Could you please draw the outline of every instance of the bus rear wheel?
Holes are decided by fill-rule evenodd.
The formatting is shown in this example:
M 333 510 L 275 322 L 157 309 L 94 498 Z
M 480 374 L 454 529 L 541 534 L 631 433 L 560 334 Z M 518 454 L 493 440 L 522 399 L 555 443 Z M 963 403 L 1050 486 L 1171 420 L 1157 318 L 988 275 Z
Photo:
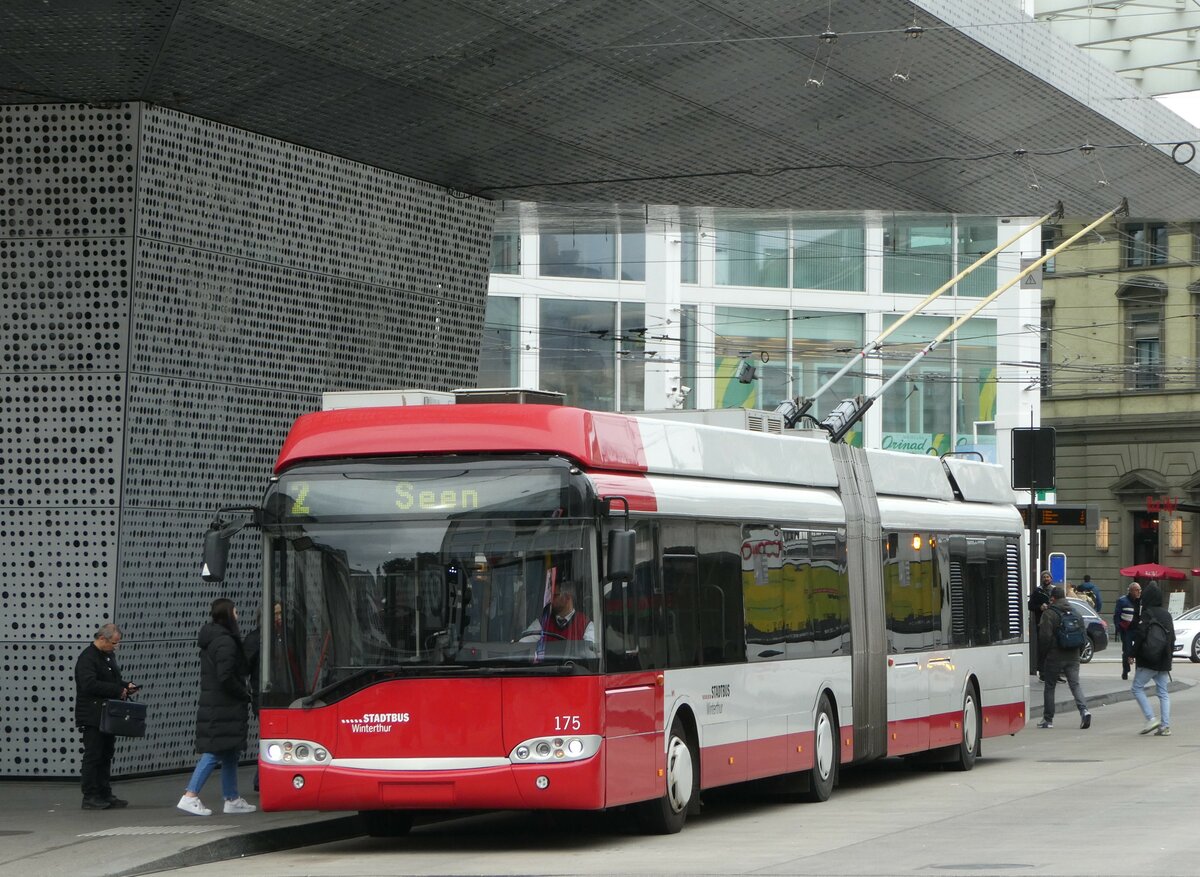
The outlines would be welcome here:
M 682 723 L 677 718 L 671 728 L 666 751 L 666 790 L 664 795 L 660 798 L 638 805 L 639 820 L 646 832 L 653 834 L 677 834 L 685 823 L 688 811 L 698 797 L 699 789 L 698 755 Z
M 393 810 L 375 810 L 371 811 L 360 811 L 360 817 L 366 834 L 371 837 L 399 837 L 407 835 L 412 828 L 413 820 L 412 816 L 409 812 Z
M 838 763 L 838 744 L 840 730 L 833 716 L 833 712 L 827 695 L 823 694 L 818 705 L 813 736 L 813 766 L 809 778 L 808 789 L 804 794 L 805 799 L 812 802 L 822 802 L 828 800 L 836 783 Z
M 949 765 L 952 770 L 968 771 L 972 769 L 979 754 L 981 733 L 979 704 L 974 686 L 968 683 L 962 707 L 962 737 L 955 750 Z

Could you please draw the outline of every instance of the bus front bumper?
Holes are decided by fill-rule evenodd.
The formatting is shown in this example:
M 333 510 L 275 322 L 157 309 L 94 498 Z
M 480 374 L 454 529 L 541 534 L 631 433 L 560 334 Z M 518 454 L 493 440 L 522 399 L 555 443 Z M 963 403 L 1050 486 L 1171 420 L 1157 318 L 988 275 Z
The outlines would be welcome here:
M 395 770 L 331 765 L 322 767 L 281 765 L 260 762 L 261 807 L 266 811 L 289 810 L 336 811 L 394 809 L 428 810 L 481 809 L 564 809 L 599 810 L 605 806 L 604 749 L 594 756 L 580 762 L 507 765 L 447 770 Z

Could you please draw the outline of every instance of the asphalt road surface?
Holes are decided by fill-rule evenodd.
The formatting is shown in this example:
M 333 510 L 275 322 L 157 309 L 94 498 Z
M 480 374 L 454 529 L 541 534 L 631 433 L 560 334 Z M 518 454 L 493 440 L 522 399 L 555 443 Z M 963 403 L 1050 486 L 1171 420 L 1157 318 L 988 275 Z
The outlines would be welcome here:
M 407 838 L 385 840 L 364 838 L 179 870 L 175 874 L 268 877 L 398 875 L 678 874 L 683 875 L 1088 875 L 1200 875 L 1200 685 L 1172 696 L 1172 737 L 1139 736 L 1143 718 L 1132 700 L 1098 707 L 1091 730 L 1080 731 L 1073 712 L 1058 715 L 1055 729 L 1039 730 L 1033 724 L 1015 737 L 984 741 L 983 759 L 967 774 L 921 769 L 893 759 L 845 771 L 832 799 L 822 804 L 799 803 L 754 785 L 706 795 L 704 811 L 675 836 L 643 836 L 621 815 L 495 813 L 417 827 Z M 1176 663 L 1177 679 L 1200 682 L 1200 664 Z M 1085 667 L 1085 674 L 1119 672 L 1109 660 Z

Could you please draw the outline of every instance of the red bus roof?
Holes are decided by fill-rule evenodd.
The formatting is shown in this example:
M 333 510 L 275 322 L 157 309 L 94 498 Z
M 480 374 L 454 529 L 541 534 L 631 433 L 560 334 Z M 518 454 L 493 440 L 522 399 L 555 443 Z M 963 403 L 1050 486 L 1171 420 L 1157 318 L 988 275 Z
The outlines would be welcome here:
M 647 471 L 646 456 L 636 419 L 626 415 L 538 404 L 464 404 L 342 409 L 305 414 L 294 423 L 275 464 L 276 474 L 301 461 L 357 457 L 427 454 L 531 452 L 563 455 L 588 468 L 641 472 Z

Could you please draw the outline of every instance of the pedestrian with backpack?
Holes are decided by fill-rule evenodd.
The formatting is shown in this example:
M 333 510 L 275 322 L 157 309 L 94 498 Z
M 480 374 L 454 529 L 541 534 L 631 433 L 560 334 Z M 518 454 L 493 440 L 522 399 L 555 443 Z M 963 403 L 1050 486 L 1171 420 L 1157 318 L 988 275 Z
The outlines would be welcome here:
M 1161 588 L 1155 583 L 1150 581 L 1142 591 L 1139 620 L 1133 630 L 1131 650 L 1135 668 L 1131 690 L 1147 722 L 1139 734 L 1146 735 L 1154 732 L 1159 736 L 1170 736 L 1170 702 L 1168 688 L 1175 638 L 1172 616 L 1162 605 Z M 1159 702 L 1160 718 L 1155 718 L 1144 689 L 1150 680 L 1154 681 Z
M 1065 678 L 1079 713 L 1079 728 L 1092 728 L 1092 714 L 1087 712 L 1087 702 L 1079 683 L 1079 656 L 1087 639 L 1087 626 L 1067 601 L 1067 593 L 1057 583 L 1050 591 L 1050 601 L 1042 613 L 1042 622 L 1038 626 L 1038 654 L 1042 656 L 1042 721 L 1038 722 L 1038 728 L 1054 728 L 1054 694 L 1060 675 Z
M 1085 574 L 1081 583 L 1076 586 L 1076 590 L 1080 593 L 1082 597 L 1089 600 L 1098 614 L 1102 611 L 1102 596 L 1100 590 L 1091 580 L 1090 575 Z
M 1087 637 L 1086 626 L 1082 618 L 1070 608 L 1063 587 L 1055 585 L 1050 592 L 1050 601 L 1042 613 L 1038 634 L 1039 653 L 1042 657 L 1040 672 L 1043 685 L 1043 713 L 1039 728 L 1052 728 L 1055 711 L 1055 690 L 1060 675 L 1064 675 L 1081 717 L 1080 729 L 1089 729 L 1092 719 L 1079 682 L 1080 654 Z

